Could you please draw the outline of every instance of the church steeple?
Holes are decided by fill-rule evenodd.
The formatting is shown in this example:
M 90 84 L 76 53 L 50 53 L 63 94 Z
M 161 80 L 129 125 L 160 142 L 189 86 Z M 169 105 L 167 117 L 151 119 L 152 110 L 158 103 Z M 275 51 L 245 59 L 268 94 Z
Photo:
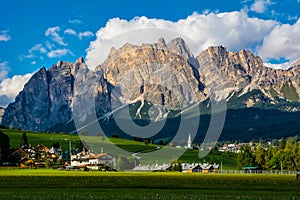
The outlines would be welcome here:
M 187 148 L 189 149 L 192 149 L 192 145 L 191 136 L 189 133 L 187 144 Z

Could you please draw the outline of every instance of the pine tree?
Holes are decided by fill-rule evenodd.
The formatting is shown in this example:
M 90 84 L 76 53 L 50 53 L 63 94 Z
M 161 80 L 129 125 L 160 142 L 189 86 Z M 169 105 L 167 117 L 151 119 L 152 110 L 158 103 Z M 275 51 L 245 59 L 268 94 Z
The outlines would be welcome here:
M 247 166 L 254 166 L 256 165 L 255 160 L 255 158 L 253 154 L 250 146 L 246 145 L 244 145 L 243 147 L 242 145 L 241 151 L 238 155 L 238 163 L 240 168 Z
M 28 147 L 29 145 L 27 136 L 25 132 L 22 134 L 22 137 L 20 143 L 20 147 Z
M 9 155 L 10 151 L 9 149 L 10 147 L 10 141 L 8 135 L 4 134 L 0 129 L 0 140 L 1 156 L 1 162 L 9 161 L 8 160 Z
M 256 163 L 258 167 L 263 168 L 265 165 L 265 159 L 266 153 L 263 147 L 260 146 L 256 148 L 255 155 L 255 163 Z

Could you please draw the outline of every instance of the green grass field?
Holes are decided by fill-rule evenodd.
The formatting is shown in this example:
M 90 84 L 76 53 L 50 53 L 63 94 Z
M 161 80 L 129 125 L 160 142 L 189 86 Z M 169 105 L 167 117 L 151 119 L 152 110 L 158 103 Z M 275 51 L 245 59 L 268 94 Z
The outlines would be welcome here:
M 59 134 L 49 133 L 40 133 L 28 131 L 23 131 L 12 129 L 1 129 L 4 133 L 8 135 L 10 140 L 10 144 L 11 148 L 15 148 L 15 149 L 19 147 L 22 135 L 25 132 L 27 136 L 30 145 L 32 146 L 36 146 L 39 144 L 43 144 L 49 147 L 51 147 L 53 143 L 59 142 L 62 148 L 62 149 L 67 150 L 69 145 L 69 140 L 73 143 L 80 140 L 80 138 L 76 135 Z
M 1 199 L 277 199 L 300 199 L 300 182 L 296 182 L 295 175 L 257 175 L 235 174 L 195 174 L 173 173 L 138 173 L 116 172 L 99 172 L 67 171 L 32 169 L 27 170 L 17 169 L 2 169 L 0 171 L 0 195 Z
M 36 146 L 39 144 L 43 144 L 49 147 L 51 147 L 53 143 L 59 142 L 63 150 L 68 150 L 69 148 L 69 142 L 70 140 L 73 144 L 79 141 L 80 141 L 80 139 L 78 135 L 61 134 L 49 133 L 42 133 L 27 131 L 23 131 L 11 129 L 1 129 L 4 133 L 8 135 L 10 139 L 10 146 L 15 149 L 19 147 L 21 138 L 23 133 L 25 132 L 27 136 L 29 142 L 31 146 Z M 127 151 L 132 152 L 137 152 L 145 150 L 153 149 L 157 146 L 155 145 L 150 144 L 148 145 L 144 145 L 144 143 L 126 139 L 118 138 L 109 138 L 110 142 L 111 142 L 124 149 Z M 95 136 L 90 139 L 95 141 L 95 138 L 101 140 L 101 137 L 100 137 Z

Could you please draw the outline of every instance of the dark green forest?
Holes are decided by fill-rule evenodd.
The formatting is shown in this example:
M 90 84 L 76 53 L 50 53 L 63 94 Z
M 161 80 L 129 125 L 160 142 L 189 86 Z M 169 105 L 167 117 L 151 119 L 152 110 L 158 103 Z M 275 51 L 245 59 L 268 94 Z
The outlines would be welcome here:
M 247 145 L 242 146 L 241 151 L 238 155 L 238 162 L 240 168 L 247 166 L 255 166 L 261 169 L 266 170 L 279 170 L 296 171 L 300 171 L 300 143 L 296 141 L 298 137 L 290 137 L 286 139 L 282 138 L 279 143 L 278 146 L 274 146 L 274 144 L 270 144 L 269 146 L 258 145 L 254 147 Z

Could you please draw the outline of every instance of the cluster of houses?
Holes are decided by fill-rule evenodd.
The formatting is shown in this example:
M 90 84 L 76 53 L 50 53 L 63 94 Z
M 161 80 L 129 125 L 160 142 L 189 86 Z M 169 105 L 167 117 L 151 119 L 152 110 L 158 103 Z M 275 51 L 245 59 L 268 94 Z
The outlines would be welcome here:
M 234 143 L 224 144 L 220 147 L 218 149 L 219 152 L 228 152 L 239 153 L 242 151 L 240 150 L 242 146 L 248 146 L 252 149 L 250 150 L 255 150 L 255 147 L 263 145 L 265 150 L 267 150 L 269 146 L 274 146 L 270 141 L 266 141 L 268 142 L 262 144 L 260 143 L 255 142 L 241 143 Z M 280 140 L 277 141 L 280 142 Z
M 194 164 L 196 163 L 190 164 L 183 163 L 182 166 L 182 172 L 189 173 L 198 172 L 207 173 L 214 172 L 218 172 L 219 168 L 219 165 L 217 164 L 210 164 L 206 163 L 200 164 L 202 163 Z
M 186 163 L 182 163 L 181 166 L 182 172 L 185 173 L 205 173 L 218 172 L 219 168 L 219 165 L 217 164 L 199 163 L 194 163 L 190 164 Z M 140 165 L 135 167 L 133 170 L 134 171 L 167 171 L 171 170 L 172 166 L 171 164 L 167 164 L 159 165 L 158 164 L 151 166 L 152 165 L 142 166 Z
M 53 146 L 50 148 L 42 144 L 40 144 L 35 147 L 23 146 L 19 148 L 12 153 L 12 164 L 18 164 L 21 168 L 32 167 L 54 167 L 52 166 L 59 167 L 66 167 L 66 169 L 77 168 L 82 168 L 86 167 L 92 170 L 97 170 L 101 167 L 106 166 L 110 167 L 112 169 L 116 169 L 116 157 L 109 154 L 105 153 L 98 154 L 87 151 L 83 147 L 83 151 L 79 153 L 73 155 L 69 155 L 65 156 L 60 146 Z M 71 162 L 69 161 L 71 156 Z
M 245 145 L 245 143 L 241 143 L 239 144 L 224 144 L 223 146 L 218 148 L 218 151 L 223 152 L 229 152 L 238 153 L 240 152 L 240 148 L 244 145 Z
M 57 161 L 62 160 L 62 150 L 59 146 L 55 147 L 53 146 L 50 148 L 42 144 L 40 144 L 35 147 L 23 146 L 19 148 L 12 153 L 12 160 L 14 163 L 18 163 L 20 167 L 46 167 L 47 164 L 55 164 Z
M 93 153 L 89 151 L 86 151 L 85 147 L 83 150 L 83 151 L 74 155 L 71 155 L 71 166 L 76 168 L 82 168 L 86 167 L 89 169 L 94 170 L 98 170 L 100 166 L 100 168 L 104 166 L 107 166 L 113 169 L 116 169 L 116 157 L 113 156 L 107 153 L 103 153 L 97 154 L 99 153 Z

